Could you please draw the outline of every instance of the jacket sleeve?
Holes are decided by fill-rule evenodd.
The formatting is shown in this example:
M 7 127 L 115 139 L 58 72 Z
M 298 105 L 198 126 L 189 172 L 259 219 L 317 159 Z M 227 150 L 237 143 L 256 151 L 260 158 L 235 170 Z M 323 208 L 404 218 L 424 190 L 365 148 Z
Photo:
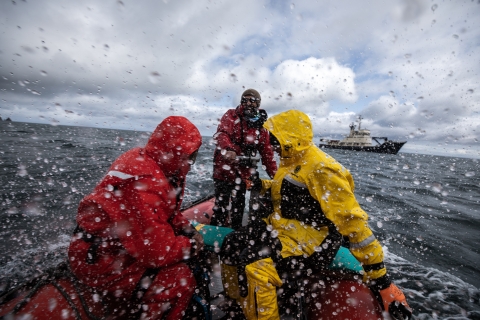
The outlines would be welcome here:
M 274 153 L 273 148 L 270 143 L 270 140 L 268 132 L 266 129 L 261 129 L 260 141 L 261 149 L 260 147 L 260 152 L 262 160 L 262 164 L 265 165 L 267 173 L 271 177 L 269 178 L 273 178 L 277 170 L 277 166 L 276 162 L 274 158 Z
M 178 223 L 176 214 L 181 213 L 174 213 L 176 209 L 176 200 L 167 181 L 160 182 L 156 181 L 149 176 L 131 183 L 124 193 L 129 193 L 124 200 L 127 204 L 126 209 L 120 211 L 120 215 L 117 219 L 116 224 L 123 226 L 118 229 L 117 234 L 121 242 L 127 251 L 141 263 L 147 267 L 161 267 L 177 263 L 185 259 L 185 255 L 190 252 L 191 246 L 189 238 L 177 234 L 172 223 L 172 214 L 174 214 L 173 219 Z
M 368 225 L 368 214 L 361 208 L 356 199 L 353 192 L 354 187 L 353 180 L 349 172 L 341 166 L 335 167 L 318 164 L 317 170 L 315 170 L 310 174 L 308 186 L 311 186 L 310 191 L 321 204 L 321 208 L 327 218 L 333 222 L 344 237 L 348 237 L 350 244 L 350 251 L 363 265 L 365 272 L 364 280 L 380 278 L 386 274 L 386 269 L 383 263 L 384 256 L 382 246 L 376 238 Z
M 182 231 L 187 227 L 191 225 L 190 221 L 184 217 L 181 211 L 176 210 L 172 217 L 170 221 L 170 223 L 176 234 L 181 234 Z
M 232 138 L 235 128 L 235 120 L 232 114 L 232 110 L 227 111 L 221 119 L 214 137 L 217 142 L 217 146 L 222 150 L 234 151 L 238 154 L 242 153 L 241 152 L 241 148 L 232 142 Z

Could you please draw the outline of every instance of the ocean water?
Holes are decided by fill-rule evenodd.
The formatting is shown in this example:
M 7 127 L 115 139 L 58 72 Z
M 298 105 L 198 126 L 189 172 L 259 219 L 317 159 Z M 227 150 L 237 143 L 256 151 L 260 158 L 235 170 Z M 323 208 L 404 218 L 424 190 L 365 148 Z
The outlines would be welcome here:
M 356 183 L 355 193 L 359 202 L 369 215 L 371 227 L 385 248 L 387 267 L 396 284 L 402 288 L 417 319 L 480 319 L 480 160 L 405 153 L 386 155 L 346 151 L 324 150 L 351 171 Z M 149 133 L 129 131 L 7 122 L 0 122 L 0 253 L 0 292 L 35 276 L 65 260 L 69 240 L 75 224 L 76 208 L 82 197 L 90 191 L 106 172 L 113 160 L 123 152 L 146 143 Z M 204 137 L 204 142 L 196 162 L 188 177 L 185 204 L 213 192 L 212 165 L 213 145 L 210 137 Z

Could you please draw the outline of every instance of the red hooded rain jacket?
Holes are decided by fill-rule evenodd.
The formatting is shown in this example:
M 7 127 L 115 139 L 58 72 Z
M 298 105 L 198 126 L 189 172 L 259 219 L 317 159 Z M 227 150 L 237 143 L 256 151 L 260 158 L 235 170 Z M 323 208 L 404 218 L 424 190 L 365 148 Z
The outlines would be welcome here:
M 189 221 L 183 217 L 179 210 L 184 190 L 184 182 L 190 166 L 186 161 L 190 155 L 200 147 L 202 140 L 197 128 L 184 117 L 168 117 L 158 125 L 144 148 L 135 148 L 125 153 L 115 160 L 106 175 L 93 191 L 82 200 L 78 209 L 77 222 L 79 227 L 71 242 L 68 253 L 72 270 L 81 281 L 93 287 L 99 287 L 116 285 L 120 288 L 126 282 L 136 284 L 144 271 L 148 268 L 160 268 L 181 262 L 190 253 L 191 245 L 188 238 L 180 234 L 183 228 L 189 225 Z

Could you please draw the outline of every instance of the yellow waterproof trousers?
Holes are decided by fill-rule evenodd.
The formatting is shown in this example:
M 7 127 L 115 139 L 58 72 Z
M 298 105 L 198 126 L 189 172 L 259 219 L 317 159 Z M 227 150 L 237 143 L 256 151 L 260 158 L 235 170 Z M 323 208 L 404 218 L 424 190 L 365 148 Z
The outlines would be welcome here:
M 271 258 L 266 258 L 247 265 L 245 271 L 249 288 L 247 297 L 241 297 L 239 293 L 236 266 L 222 264 L 222 281 L 227 295 L 231 298 L 236 299 L 241 306 L 244 313 L 248 320 L 267 320 L 265 319 L 280 320 L 277 302 L 277 287 L 281 286 L 282 282 L 275 268 Z
M 239 297 L 238 300 L 242 308 L 245 315 L 248 320 L 280 320 L 277 299 L 277 287 L 282 286 L 282 282 L 275 268 L 271 258 L 266 258 L 247 265 L 245 270 L 249 288 L 247 298 Z

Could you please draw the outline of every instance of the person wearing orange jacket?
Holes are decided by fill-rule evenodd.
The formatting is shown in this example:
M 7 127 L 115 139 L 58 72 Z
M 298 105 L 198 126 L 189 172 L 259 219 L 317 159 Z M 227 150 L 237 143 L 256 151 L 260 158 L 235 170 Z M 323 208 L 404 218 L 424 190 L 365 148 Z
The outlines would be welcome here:
M 144 317 L 150 319 L 162 318 L 171 319 L 180 319 L 187 308 L 194 292 L 196 283 L 192 272 L 185 262 L 191 257 L 198 255 L 203 246 L 203 238 L 181 214 L 180 209 L 184 191 L 186 176 L 195 158 L 202 141 L 199 131 L 190 121 L 183 117 L 171 116 L 162 121 L 153 132 L 144 148 L 133 148 L 116 159 L 95 189 L 80 202 L 76 219 L 78 224 L 71 241 L 68 253 L 71 270 L 81 282 L 100 291 L 107 292 L 118 301 L 135 302 L 125 306 L 125 310 L 117 310 L 117 316 L 124 312 L 136 311 Z M 143 308 L 133 309 L 142 304 Z
M 211 225 L 220 226 L 229 226 L 235 230 L 241 227 L 244 212 L 246 191 L 249 178 L 256 173 L 256 163 L 238 160 L 238 156 L 254 157 L 260 155 L 262 164 L 265 166 L 267 174 L 272 178 L 275 174 L 277 168 L 272 147 L 271 147 L 268 133 L 263 125 L 267 117 L 266 110 L 260 109 L 261 97 L 255 89 L 247 89 L 242 93 L 241 102 L 235 109 L 228 110 L 221 119 L 214 137 L 216 144 L 214 155 L 214 162 L 213 175 L 215 190 L 215 204 Z M 227 221 L 230 212 L 231 226 Z

